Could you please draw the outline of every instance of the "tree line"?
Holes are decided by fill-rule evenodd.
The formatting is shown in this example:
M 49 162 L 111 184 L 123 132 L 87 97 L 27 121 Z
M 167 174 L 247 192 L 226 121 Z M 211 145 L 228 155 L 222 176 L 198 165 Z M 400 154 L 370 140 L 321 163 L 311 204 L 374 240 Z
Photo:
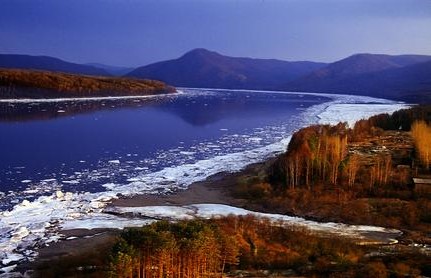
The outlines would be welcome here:
M 233 277 L 236 272 L 239 277 L 248 271 L 265 270 L 275 273 L 289 270 L 291 275 L 303 275 L 309 277 L 386 277 L 391 273 L 396 276 L 415 275 L 427 271 L 421 269 L 430 257 L 408 254 L 409 258 L 386 255 L 385 259 L 390 259 L 387 263 L 380 256 L 375 257 L 366 255 L 379 247 L 367 246 L 358 246 L 354 241 L 337 237 L 319 236 L 304 229 L 273 224 L 270 220 L 248 216 L 229 216 L 220 219 L 198 220 L 186 220 L 173 223 L 162 221 L 140 228 L 128 229 L 121 234 L 111 253 L 110 276 L 130 278 L 139 277 Z

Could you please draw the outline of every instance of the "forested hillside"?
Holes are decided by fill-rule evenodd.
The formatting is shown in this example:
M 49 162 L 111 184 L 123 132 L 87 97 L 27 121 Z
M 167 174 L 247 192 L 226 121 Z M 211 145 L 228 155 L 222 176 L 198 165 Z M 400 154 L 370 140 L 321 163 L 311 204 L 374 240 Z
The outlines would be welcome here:
M 103 77 L 97 77 L 42 71 L 20 70 L 12 70 L 0 69 L 0 98 L 8 99 L 17 98 L 56 98 L 79 97 L 112 96 L 121 96 L 144 95 L 167 93 L 175 92 L 175 88 L 168 86 L 164 82 L 149 80 L 139 80 L 127 78 Z

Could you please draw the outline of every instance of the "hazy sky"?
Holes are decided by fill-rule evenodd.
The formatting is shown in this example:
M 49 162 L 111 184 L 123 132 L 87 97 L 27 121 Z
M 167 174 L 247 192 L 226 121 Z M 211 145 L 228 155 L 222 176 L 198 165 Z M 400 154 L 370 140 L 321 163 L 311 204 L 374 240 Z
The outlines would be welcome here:
M 167 59 L 175 58 L 194 48 L 202 47 L 228 55 L 295 60 L 333 61 L 359 52 L 397 54 L 431 54 L 431 0 L 0 0 L 0 53 L 16 53 L 53 56 L 69 61 L 82 63 L 93 62 L 126 66 L 136 66 Z

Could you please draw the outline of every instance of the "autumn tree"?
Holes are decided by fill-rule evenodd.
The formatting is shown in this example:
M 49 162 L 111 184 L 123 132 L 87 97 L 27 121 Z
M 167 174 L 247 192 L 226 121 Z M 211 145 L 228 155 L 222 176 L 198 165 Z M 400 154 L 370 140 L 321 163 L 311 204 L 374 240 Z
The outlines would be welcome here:
M 420 160 L 424 166 L 427 170 L 430 168 L 431 158 L 431 127 L 424 121 L 417 121 L 413 123 L 411 132 L 415 142 L 417 152 Z
M 341 174 L 339 171 L 341 165 L 347 154 L 348 129 L 346 123 L 341 123 L 335 126 L 323 125 L 317 125 L 302 129 L 294 134 L 288 146 L 288 150 L 280 159 L 276 168 L 275 175 L 281 177 L 285 182 L 286 188 L 293 189 L 299 186 L 305 186 L 309 189 L 319 183 L 330 183 L 334 185 L 338 185 L 338 181 Z
M 348 186 L 351 188 L 355 184 L 357 176 L 357 174 L 360 168 L 360 164 L 359 157 L 357 154 L 353 154 L 349 156 L 346 169 Z

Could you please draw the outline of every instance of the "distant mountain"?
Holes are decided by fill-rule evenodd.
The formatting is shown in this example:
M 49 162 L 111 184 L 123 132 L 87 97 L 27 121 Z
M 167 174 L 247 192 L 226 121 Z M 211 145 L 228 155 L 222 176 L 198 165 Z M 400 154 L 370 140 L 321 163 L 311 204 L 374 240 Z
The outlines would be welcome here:
M 130 72 L 134 70 L 136 68 L 130 67 L 126 67 L 107 65 L 99 63 L 88 63 L 84 65 L 87 65 L 92 66 L 98 68 L 105 70 L 105 71 L 114 76 L 121 76 L 125 75 Z
M 412 65 L 397 69 L 389 70 L 379 73 L 379 75 L 373 78 L 376 78 L 375 85 L 369 90 L 376 92 L 379 90 L 384 96 L 391 97 L 395 92 L 396 98 L 397 98 L 415 103 L 431 103 L 431 61 L 429 61 Z M 362 77 L 367 79 L 367 76 Z
M 431 56 L 417 55 L 402 55 L 396 56 L 376 54 L 356 54 L 336 62 L 327 65 L 327 66 L 315 71 L 307 76 L 296 81 L 299 82 L 303 80 L 315 84 L 322 82 L 328 83 L 332 80 L 338 81 L 340 79 L 354 75 L 381 71 L 384 70 L 398 68 L 424 62 L 431 60 Z
M 89 75 L 100 76 L 111 76 L 106 70 L 93 66 L 74 63 L 67 62 L 59 59 L 47 56 L 33 56 L 29 55 L 7 54 L 0 54 L 0 68 L 28 69 L 45 70 L 49 71 L 69 73 Z
M 428 98 L 431 100 L 431 56 L 415 55 L 402 55 L 396 56 L 368 54 L 357 54 L 336 62 L 332 63 L 305 76 L 299 78 L 286 84 L 282 89 L 296 91 L 341 93 L 366 95 L 396 99 L 421 99 Z
M 258 59 L 229 57 L 204 49 L 196 49 L 187 53 L 178 59 L 165 61 L 152 64 L 138 68 L 128 74 L 129 77 L 146 78 L 160 80 L 176 86 L 193 87 L 222 88 L 261 89 L 274 89 L 279 87 L 289 81 L 312 72 L 325 66 L 325 63 L 310 62 L 305 61 L 295 62 L 290 62 L 272 59 Z

